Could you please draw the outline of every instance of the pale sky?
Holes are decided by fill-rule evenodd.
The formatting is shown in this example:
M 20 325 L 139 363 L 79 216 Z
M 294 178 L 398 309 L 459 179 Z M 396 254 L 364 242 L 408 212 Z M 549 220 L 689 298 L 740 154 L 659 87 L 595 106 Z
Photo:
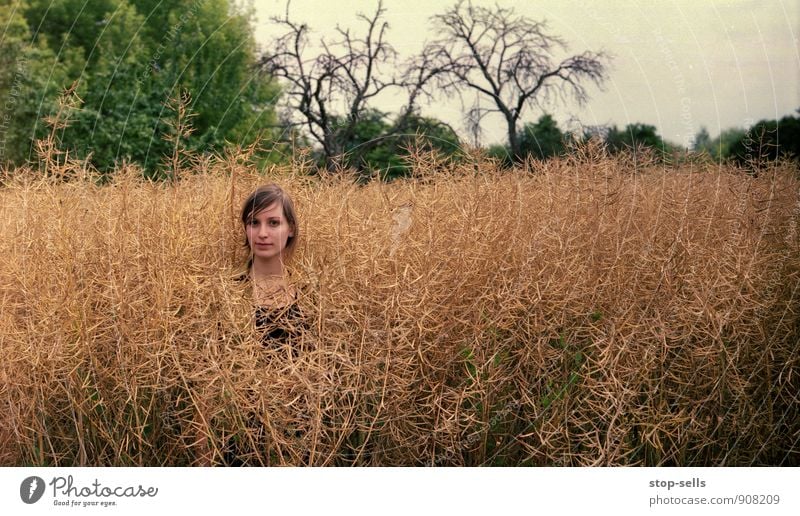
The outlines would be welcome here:
M 574 103 L 554 105 L 546 110 L 555 116 L 563 130 L 570 119 L 576 119 L 585 125 L 641 123 L 655 125 L 664 139 L 687 146 L 701 126 L 705 126 L 713 137 L 728 127 L 746 127 L 761 119 L 774 119 L 793 114 L 800 104 L 800 3 L 796 0 L 682 0 L 598 2 L 575 0 L 498 0 L 498 4 L 538 21 L 546 20 L 551 33 L 564 38 L 571 53 L 603 50 L 614 56 L 604 90 L 589 85 L 590 100 L 582 109 Z M 456 0 L 383 0 L 389 25 L 388 39 L 403 58 L 418 53 L 426 39 L 433 39 L 429 18 L 453 5 Z M 357 30 L 364 25 L 356 21 L 356 12 L 373 13 L 378 0 L 347 1 L 291 0 L 290 18 L 307 23 L 316 33 L 331 36 L 335 24 Z M 263 46 L 277 33 L 268 17 L 285 12 L 285 0 L 253 0 L 257 15 L 256 37 Z M 441 98 L 434 104 L 421 106 L 423 114 L 443 119 L 466 138 L 462 104 Z M 499 116 L 487 120 L 484 126 L 483 144 L 505 141 L 503 123 Z M 398 98 L 385 98 L 373 106 L 386 111 L 395 111 L 399 104 Z M 523 122 L 536 121 L 542 112 L 529 108 L 523 114 Z M 494 1 L 474 0 L 473 4 L 494 6 Z

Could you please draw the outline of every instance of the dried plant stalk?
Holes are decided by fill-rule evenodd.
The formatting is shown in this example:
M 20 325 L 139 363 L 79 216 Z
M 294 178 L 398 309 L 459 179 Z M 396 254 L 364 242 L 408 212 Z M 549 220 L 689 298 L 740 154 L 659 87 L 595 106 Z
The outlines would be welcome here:
M 235 442 L 241 459 L 251 464 L 384 465 L 797 465 L 800 460 L 798 394 L 800 262 L 798 172 L 795 164 L 776 164 L 754 177 L 729 166 L 687 164 L 671 167 L 587 148 L 566 159 L 530 163 L 506 173 L 487 162 L 446 163 L 430 158 L 438 170 L 425 170 L 423 155 L 411 180 L 362 185 L 328 174 L 309 178 L 281 166 L 256 174 L 241 155 L 208 161 L 199 172 L 165 185 L 139 180 L 135 168 L 120 170 L 106 186 L 85 179 L 62 183 L 11 174 L 0 191 L 0 422 L 0 462 L 4 465 L 185 465 L 197 463 L 197 439 L 204 440 L 213 461 L 224 464 L 226 448 Z M 302 352 L 263 348 L 253 330 L 249 301 L 230 273 L 245 260 L 235 208 L 255 186 L 276 179 L 293 194 L 301 219 L 303 237 L 291 268 L 302 283 L 301 305 L 311 326 L 295 344 Z

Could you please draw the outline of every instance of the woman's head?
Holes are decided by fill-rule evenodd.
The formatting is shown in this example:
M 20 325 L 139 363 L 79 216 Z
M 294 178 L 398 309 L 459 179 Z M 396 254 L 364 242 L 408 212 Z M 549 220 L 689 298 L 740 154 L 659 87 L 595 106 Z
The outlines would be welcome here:
M 254 256 L 266 259 L 277 257 L 288 260 L 293 256 L 298 238 L 299 232 L 295 210 L 291 199 L 281 187 L 273 183 L 259 187 L 247 198 L 242 207 L 241 218 L 245 231 L 245 245 L 251 252 L 251 258 L 247 266 L 251 265 Z

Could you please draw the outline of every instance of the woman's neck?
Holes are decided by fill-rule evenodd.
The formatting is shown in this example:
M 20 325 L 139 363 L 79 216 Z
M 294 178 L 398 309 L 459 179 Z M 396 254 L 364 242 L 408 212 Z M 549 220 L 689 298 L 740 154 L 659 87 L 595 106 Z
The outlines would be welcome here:
M 286 278 L 286 268 L 280 259 L 271 259 L 265 260 L 254 257 L 250 272 L 251 276 L 254 280 L 267 281 L 280 281 Z
M 256 305 L 263 306 L 283 306 L 288 304 L 293 300 L 294 290 L 288 283 L 287 278 L 287 271 L 285 265 L 278 260 L 262 261 L 254 260 L 250 272 L 251 278 L 253 282 L 253 300 Z

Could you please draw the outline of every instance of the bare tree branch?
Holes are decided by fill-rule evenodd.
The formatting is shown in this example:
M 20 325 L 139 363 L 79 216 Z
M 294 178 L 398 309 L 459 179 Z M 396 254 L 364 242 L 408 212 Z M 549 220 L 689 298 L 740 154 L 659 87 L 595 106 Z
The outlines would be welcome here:
M 418 99 L 429 94 L 424 87 L 440 72 L 431 68 L 425 59 L 408 62 L 400 80 L 383 69 L 395 70 L 398 55 L 387 39 L 388 23 L 384 20 L 385 10 L 380 1 L 373 15 L 358 13 L 357 18 L 365 29 L 359 34 L 341 27 L 336 27 L 337 41 L 328 42 L 320 39 L 317 55 L 313 56 L 308 44 L 309 28 L 304 24 L 298 24 L 288 19 L 289 3 L 284 18 L 272 18 L 273 22 L 283 26 L 287 31 L 270 45 L 271 51 L 262 57 L 259 64 L 261 70 L 285 81 L 285 96 L 291 110 L 304 120 L 309 134 L 320 144 L 328 165 L 333 167 L 337 157 L 344 153 L 354 136 L 357 125 L 375 97 L 392 88 L 405 89 L 409 99 L 393 129 L 402 131 L 403 121 L 413 113 Z
M 488 97 L 506 120 L 510 148 L 514 156 L 519 157 L 520 151 L 517 133 L 519 120 L 526 106 L 547 102 L 553 98 L 563 101 L 571 98 L 581 104 L 589 98 L 585 85 L 588 81 L 600 87 L 607 77 L 606 64 L 609 58 L 605 53 L 586 51 L 557 62 L 556 54 L 567 49 L 566 44 L 558 37 L 548 33 L 544 22 L 536 22 L 516 14 L 512 8 L 473 6 L 470 1 L 461 0 L 444 13 L 433 17 L 435 32 L 442 36 L 427 44 L 420 60 L 426 68 L 437 71 L 435 76 L 437 86 L 446 92 L 473 90 L 477 95 Z M 484 109 L 469 113 L 471 123 L 479 122 L 485 114 Z

